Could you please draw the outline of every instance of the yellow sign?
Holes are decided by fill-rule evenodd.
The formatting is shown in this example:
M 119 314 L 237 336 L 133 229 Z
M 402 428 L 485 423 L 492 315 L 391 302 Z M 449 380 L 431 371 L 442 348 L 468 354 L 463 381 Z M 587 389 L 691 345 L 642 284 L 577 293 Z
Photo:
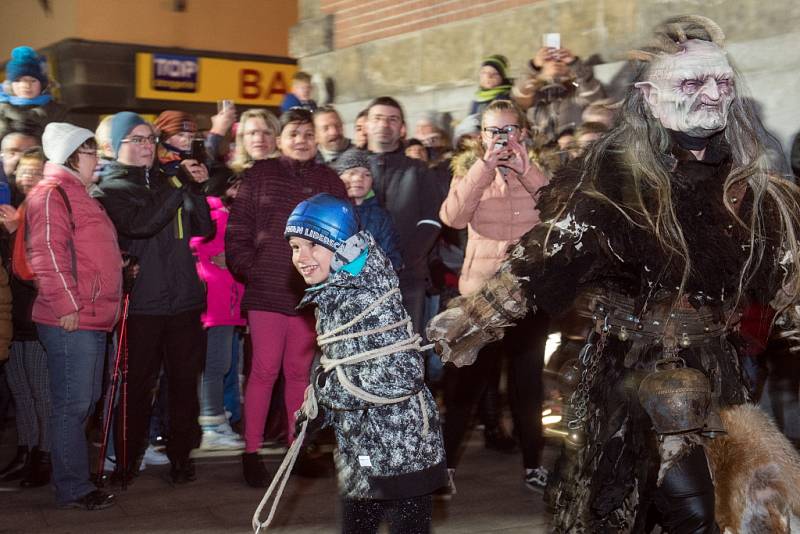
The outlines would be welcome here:
M 296 65 L 167 54 L 136 53 L 136 97 L 143 99 L 172 100 L 188 102 L 215 102 L 221 100 L 232 100 L 238 104 L 253 106 L 278 106 L 289 88 L 292 77 L 297 70 Z

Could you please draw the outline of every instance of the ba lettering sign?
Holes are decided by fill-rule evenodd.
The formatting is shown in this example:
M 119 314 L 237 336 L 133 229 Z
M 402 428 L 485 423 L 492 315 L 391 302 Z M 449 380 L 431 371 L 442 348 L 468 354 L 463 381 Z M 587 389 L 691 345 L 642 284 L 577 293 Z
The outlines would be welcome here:
M 278 106 L 289 87 L 291 78 L 297 69 L 296 65 L 279 63 L 248 61 L 164 54 L 136 53 L 136 97 L 143 99 L 172 100 L 210 103 L 225 99 L 241 104 L 256 106 Z

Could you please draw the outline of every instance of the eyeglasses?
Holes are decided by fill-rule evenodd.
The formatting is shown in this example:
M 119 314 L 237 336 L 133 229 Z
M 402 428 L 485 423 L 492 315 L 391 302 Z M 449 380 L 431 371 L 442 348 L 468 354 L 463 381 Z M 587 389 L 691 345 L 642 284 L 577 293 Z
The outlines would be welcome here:
M 80 154 L 93 157 L 98 157 L 97 152 L 93 150 L 77 150 L 78 154 Z
M 521 130 L 520 126 L 516 125 L 506 125 L 500 128 L 494 127 L 484 127 L 483 131 L 493 136 L 505 133 L 508 134 L 515 134 L 520 132 Z
M 155 144 L 159 142 L 159 137 L 152 135 L 148 136 L 134 136 L 127 138 L 121 140 L 122 143 L 130 143 L 136 145 Z

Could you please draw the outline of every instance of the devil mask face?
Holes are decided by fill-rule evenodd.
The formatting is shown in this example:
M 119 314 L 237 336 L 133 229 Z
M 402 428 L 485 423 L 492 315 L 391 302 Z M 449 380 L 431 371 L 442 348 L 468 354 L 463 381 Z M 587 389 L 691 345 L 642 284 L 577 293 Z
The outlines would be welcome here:
M 690 40 L 681 44 L 682 50 L 675 54 L 659 56 L 652 62 L 646 81 L 635 83 L 636 87 L 641 90 L 653 115 L 665 128 L 685 133 L 693 137 L 705 138 L 725 129 L 729 107 L 735 96 L 733 70 L 728 61 L 725 52 L 717 45 L 707 41 Z

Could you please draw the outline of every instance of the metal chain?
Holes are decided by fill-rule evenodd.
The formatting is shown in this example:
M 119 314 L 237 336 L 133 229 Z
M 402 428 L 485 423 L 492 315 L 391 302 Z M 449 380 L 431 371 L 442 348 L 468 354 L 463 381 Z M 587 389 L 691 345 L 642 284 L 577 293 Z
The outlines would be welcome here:
M 601 355 L 605 347 L 608 331 L 608 317 L 606 316 L 599 338 L 595 343 L 596 333 L 593 333 L 579 354 L 579 360 L 582 370 L 579 383 L 570 398 L 570 407 L 573 417 L 566 425 L 572 430 L 583 429 L 588 412 L 589 395 L 594 383 L 599 367 Z

